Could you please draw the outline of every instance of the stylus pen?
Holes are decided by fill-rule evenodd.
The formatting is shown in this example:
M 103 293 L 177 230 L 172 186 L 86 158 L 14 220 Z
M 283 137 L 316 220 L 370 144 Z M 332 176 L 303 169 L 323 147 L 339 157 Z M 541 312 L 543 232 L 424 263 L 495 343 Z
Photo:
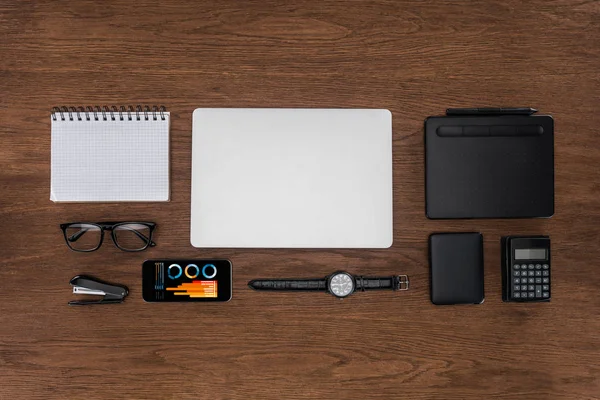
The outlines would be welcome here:
M 537 112 L 537 110 L 532 108 L 526 107 L 528 108 L 450 108 L 446 110 L 446 115 L 531 115 Z

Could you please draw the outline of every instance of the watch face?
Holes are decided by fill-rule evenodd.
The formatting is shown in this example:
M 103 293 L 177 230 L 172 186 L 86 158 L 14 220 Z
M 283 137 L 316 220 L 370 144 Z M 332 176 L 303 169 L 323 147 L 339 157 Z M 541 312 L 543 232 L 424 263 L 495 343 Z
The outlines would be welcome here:
M 354 290 L 354 280 L 348 273 L 342 272 L 341 273 L 337 273 L 332 276 L 329 281 L 329 291 L 337 297 L 345 297 L 351 294 Z

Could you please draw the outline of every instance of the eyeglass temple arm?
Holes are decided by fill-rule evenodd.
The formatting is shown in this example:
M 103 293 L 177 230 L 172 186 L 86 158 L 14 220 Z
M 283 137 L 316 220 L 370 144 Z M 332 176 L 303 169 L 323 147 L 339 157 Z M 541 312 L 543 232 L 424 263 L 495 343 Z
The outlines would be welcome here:
M 67 238 L 69 242 L 74 242 L 78 240 L 81 236 L 89 230 L 89 228 L 84 228 Z
M 83 228 L 83 229 L 67 238 L 70 242 L 74 242 L 76 241 L 84 234 L 90 229 L 88 228 Z M 148 243 L 149 238 L 133 228 L 125 227 L 125 229 L 127 229 L 131 231 L 143 241 Z M 156 242 L 150 241 L 150 246 L 152 247 L 156 246 Z
M 144 235 L 137 230 L 126 226 L 121 226 L 120 229 L 126 229 L 131 231 L 143 241 L 146 242 L 150 241 L 149 240 L 149 238 Z M 152 241 L 151 240 L 149 245 L 152 247 L 156 246 L 156 244 Z

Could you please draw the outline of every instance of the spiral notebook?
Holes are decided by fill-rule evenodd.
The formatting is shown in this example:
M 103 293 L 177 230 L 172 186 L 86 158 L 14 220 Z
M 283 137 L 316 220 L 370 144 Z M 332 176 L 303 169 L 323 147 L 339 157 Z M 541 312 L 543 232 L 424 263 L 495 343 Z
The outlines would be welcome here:
M 57 202 L 138 202 L 169 201 L 169 137 L 170 115 L 163 107 L 114 107 L 56 107 L 51 114 L 51 181 L 50 200 Z

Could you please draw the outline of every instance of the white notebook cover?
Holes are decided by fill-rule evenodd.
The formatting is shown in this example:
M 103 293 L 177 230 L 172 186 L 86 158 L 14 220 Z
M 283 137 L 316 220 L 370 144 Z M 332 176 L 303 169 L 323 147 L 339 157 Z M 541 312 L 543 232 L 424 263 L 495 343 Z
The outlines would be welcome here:
M 392 188 L 392 119 L 389 110 L 367 109 L 195 109 L 193 116 L 191 217 L 191 242 L 194 247 L 285 248 L 386 248 L 391 246 L 393 237 Z
M 51 181 L 50 200 L 57 202 L 136 202 L 169 201 L 169 132 L 170 114 L 163 111 L 155 121 L 152 116 L 146 120 L 143 112 L 140 121 L 135 116 L 129 121 L 126 111 L 124 120 L 120 120 L 118 112 L 114 121 L 108 116 L 105 121 L 99 111 L 99 120 L 95 120 L 93 113 L 89 119 L 85 118 L 87 112 L 80 115 L 72 114 L 70 119 L 67 112 L 61 113 L 56 112 L 51 115 Z

